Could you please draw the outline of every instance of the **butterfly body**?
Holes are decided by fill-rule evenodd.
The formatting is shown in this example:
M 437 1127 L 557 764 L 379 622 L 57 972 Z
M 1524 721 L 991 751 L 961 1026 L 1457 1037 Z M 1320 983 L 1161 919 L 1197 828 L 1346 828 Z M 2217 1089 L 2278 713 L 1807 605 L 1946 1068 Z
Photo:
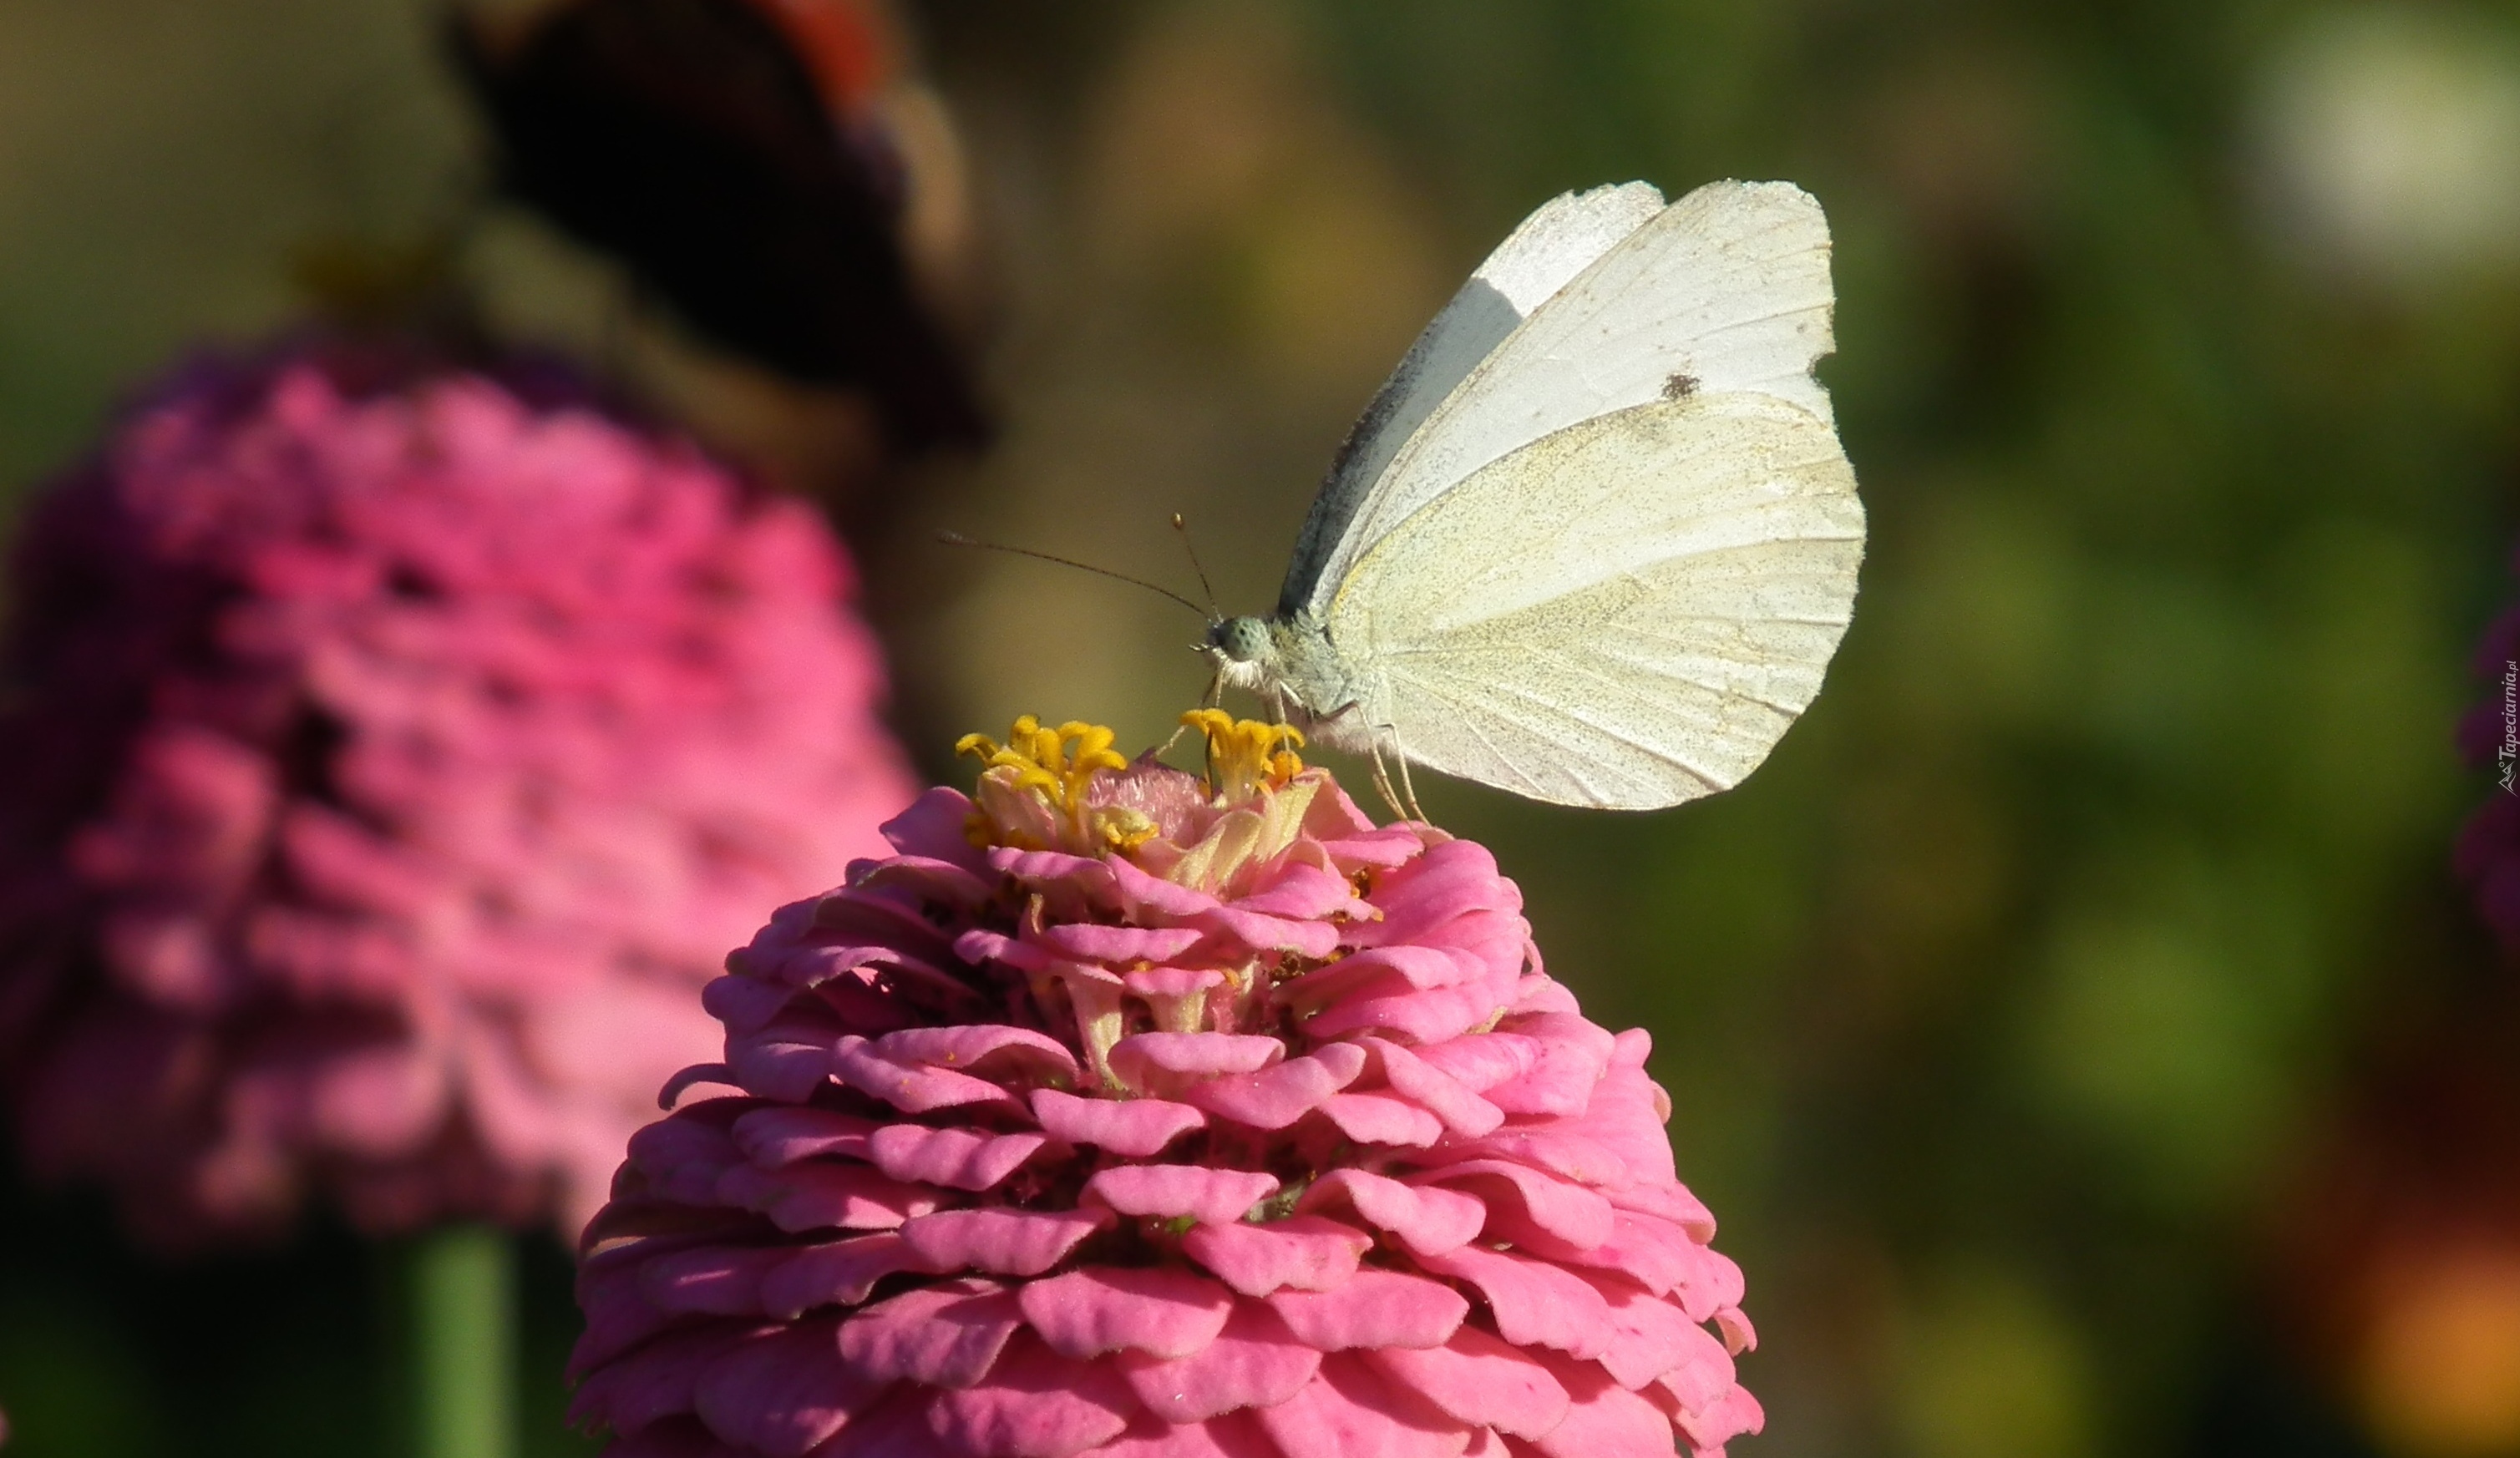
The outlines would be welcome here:
M 1373 752 L 1372 729 L 1378 716 L 1363 701 L 1345 661 L 1330 642 L 1326 627 L 1303 608 L 1267 617 L 1241 616 L 1221 619 L 1211 624 L 1205 648 L 1225 685 L 1250 691 L 1269 704 L 1274 718 L 1301 729 L 1315 741 L 1361 753 Z
M 1813 364 L 1830 348 L 1828 237 L 1817 202 L 1787 184 L 1713 183 L 1671 204 L 1642 183 L 1553 199 L 1502 243 L 1420 337 L 1350 436 L 1314 503 L 1273 615 L 1217 620 L 1204 646 L 1221 675 L 1322 741 L 1442 771 L 1556 804 L 1653 809 L 1730 787 L 1758 764 L 1813 697 L 1850 617 L 1864 540 L 1864 513 Z

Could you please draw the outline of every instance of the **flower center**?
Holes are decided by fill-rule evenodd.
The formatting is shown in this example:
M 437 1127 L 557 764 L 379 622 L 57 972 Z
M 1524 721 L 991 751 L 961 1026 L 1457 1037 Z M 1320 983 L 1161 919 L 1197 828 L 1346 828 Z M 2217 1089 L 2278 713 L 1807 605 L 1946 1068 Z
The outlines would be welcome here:
M 1287 725 L 1237 720 L 1220 710 L 1202 709 L 1182 715 L 1181 725 L 1203 735 L 1207 752 L 1205 775 L 1195 777 L 1154 763 L 1151 753 L 1133 766 L 1111 747 L 1116 734 L 1105 726 L 1073 721 L 1050 728 L 1031 715 L 1016 719 L 1005 743 L 977 732 L 957 742 L 957 751 L 983 762 L 969 830 L 974 843 L 1093 855 L 1135 851 L 1156 838 L 1205 826 L 1219 813 L 1264 808 L 1305 770 L 1295 751 L 1305 742 L 1300 732 Z M 1160 789 L 1154 782 L 1168 779 L 1186 790 Z

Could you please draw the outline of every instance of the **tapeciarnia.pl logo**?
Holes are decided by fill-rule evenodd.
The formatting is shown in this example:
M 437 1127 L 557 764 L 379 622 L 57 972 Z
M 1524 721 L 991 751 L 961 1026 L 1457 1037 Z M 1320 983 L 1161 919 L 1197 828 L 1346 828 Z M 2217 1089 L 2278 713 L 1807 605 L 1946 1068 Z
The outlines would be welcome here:
M 2507 660 L 2500 682 L 2502 735 L 2497 751 L 2498 781 L 2506 793 L 2520 794 L 2520 788 L 2515 788 L 2515 775 L 2520 775 L 2520 661 Z

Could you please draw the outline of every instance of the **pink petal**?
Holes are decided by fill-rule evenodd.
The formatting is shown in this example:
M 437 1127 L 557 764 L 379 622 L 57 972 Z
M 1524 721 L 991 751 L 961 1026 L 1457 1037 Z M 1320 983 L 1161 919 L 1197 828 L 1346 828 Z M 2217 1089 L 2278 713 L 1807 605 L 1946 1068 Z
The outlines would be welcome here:
M 899 1180 L 939 1185 L 968 1191 L 987 1190 L 997 1185 L 1048 1142 L 1045 1135 L 1034 1133 L 988 1134 L 961 1128 L 934 1128 L 909 1124 L 891 1124 L 877 1128 L 870 1139 L 873 1162 L 888 1175 Z
M 1287 1127 L 1328 1099 L 1361 1071 L 1365 1056 L 1350 1044 L 1330 1044 L 1312 1054 L 1292 1059 L 1256 1073 L 1220 1077 L 1190 1085 L 1180 1094 L 1184 1101 L 1214 1115 L 1253 1128 L 1272 1130 Z
M 1538 1039 L 1540 1056 L 1537 1065 L 1522 1076 L 1481 1091 L 1490 1101 L 1509 1114 L 1569 1116 L 1583 1112 L 1594 1088 L 1606 1071 L 1615 1040 L 1610 1034 L 1573 1013 L 1548 1013 L 1512 1020 L 1510 1031 Z
M 1113 965 L 1129 963 L 1168 963 L 1199 943 L 1205 934 L 1194 927 L 1153 928 L 1104 925 L 1093 923 L 1072 923 L 1045 927 L 1038 939 L 1055 953 L 1068 959 Z
M 1610 1203 L 1598 1193 L 1539 1170 L 1503 1160 L 1470 1160 L 1437 1169 L 1418 1177 L 1415 1182 L 1480 1185 L 1491 1215 L 1486 1228 L 1491 1237 L 1511 1240 L 1517 1232 L 1500 1225 L 1501 1207 L 1518 1206 L 1529 1224 L 1578 1250 L 1588 1250 L 1610 1238 L 1614 1213 Z
M 1313 1038 L 1326 1038 L 1365 1033 L 1393 1033 L 1415 1043 L 1435 1043 L 1461 1035 L 1494 1015 L 1495 998 L 1485 987 L 1465 986 L 1355 996 L 1334 1001 L 1303 1022 L 1302 1027 Z
M 1113 1223 L 1112 1213 L 1104 1210 L 1038 1212 L 1010 1209 L 940 1211 L 905 1222 L 898 1237 L 926 1267 L 939 1270 L 969 1269 L 995 1274 L 1029 1277 L 1048 1270 L 1089 1237 Z
M 1477 1094 L 1516 1079 L 1539 1065 L 1542 1050 L 1537 1039 L 1513 1034 L 1491 1033 L 1456 1038 L 1437 1044 L 1419 1046 L 1412 1050 L 1422 1061 Z
M 1335 1455 L 1339 1458 L 1458 1458 L 1468 1442 L 1469 1430 L 1416 1393 L 1385 1381 L 1352 1356 L 1335 1355 L 1326 1358 L 1316 1378 L 1290 1399 L 1255 1412 L 1256 1421 L 1287 1455 Z
M 695 1382 L 701 1368 L 731 1342 L 749 1335 L 742 1325 L 711 1323 L 690 1327 L 657 1339 L 594 1370 L 579 1386 L 568 1411 L 571 1424 L 602 1423 L 620 1435 L 631 1435 L 666 1416 L 693 1411 Z
M 1658 1295 L 1682 1292 L 1683 1305 L 1692 1319 L 1704 1320 L 1714 1312 L 1708 1259 L 1722 1259 L 1669 1222 L 1621 1211 L 1614 1216 L 1611 1236 L 1596 1248 L 1559 1258 L 1581 1266 L 1616 1270 Z M 1688 1295 L 1692 1288 L 1702 1291 L 1702 1296 Z
M 1371 916 L 1370 905 L 1359 901 L 1346 877 L 1318 866 L 1296 862 L 1285 865 L 1264 891 L 1233 902 L 1235 909 L 1277 917 L 1304 920 L 1323 920 L 1339 913 L 1355 918 Z
M 640 1293 L 660 1310 L 730 1315 L 755 1315 L 762 1310 L 760 1295 L 764 1274 L 788 1259 L 791 1253 L 785 1248 L 738 1248 L 709 1246 L 666 1254 L 648 1261 L 639 1272 Z
M 1466 1084 L 1410 1049 L 1382 1038 L 1360 1039 L 1360 1044 L 1373 1054 L 1390 1088 L 1441 1120 L 1450 1131 L 1462 1137 L 1474 1139 L 1493 1132 L 1504 1121 L 1504 1113 Z
M 1088 1267 L 1022 1287 L 1019 1301 L 1026 1319 L 1048 1345 L 1063 1356 L 1086 1359 L 1127 1348 L 1169 1359 L 1193 1355 L 1216 1339 L 1234 1305 L 1231 1294 L 1218 1283 L 1189 1272 L 1156 1268 Z
M 1712 1317 L 1722 1335 L 1724 1345 L 1730 1353 L 1736 1355 L 1754 1349 L 1757 1345 L 1756 1332 L 1748 1316 L 1736 1306 L 1727 1306 L 1716 1311 Z
M 1724 1400 L 1738 1383 L 1733 1361 L 1722 1343 L 1701 1328 L 1691 1327 L 1698 1340 L 1679 1362 L 1655 1378 L 1652 1387 L 1640 1390 L 1651 1399 L 1656 1390 L 1666 1392 L 1672 1399 L 1667 1409 L 1676 1416 L 1708 1413 Z
M 1439 948 L 1402 944 L 1355 952 L 1280 986 L 1279 996 L 1302 1008 L 1317 1008 L 1331 1000 L 1352 996 L 1370 988 L 1387 992 L 1443 988 L 1480 980 L 1484 969 L 1473 959 Z
M 1282 1458 L 1273 1443 L 1245 1417 L 1227 1417 L 1203 1423 L 1170 1425 L 1143 1415 L 1121 1437 L 1095 1450 L 1092 1458 Z
M 1491 1427 L 1519 1437 L 1536 1438 L 1553 1430 L 1567 1413 L 1569 1401 L 1565 1389 L 1545 1366 L 1499 1339 L 1473 1327 L 1463 1326 L 1442 1347 L 1418 1349 L 1392 1348 L 1368 1350 L 1366 1358 L 1394 1381 L 1411 1388 L 1455 1418 L 1475 1427 Z
M 1137 1034 L 1115 1042 L 1108 1056 L 1113 1072 L 1134 1087 L 1147 1088 L 1161 1082 L 1177 1086 L 1190 1081 L 1255 1072 L 1283 1058 L 1286 1046 L 1274 1037 L 1213 1033 L 1158 1033 Z
M 1478 1289 L 1486 1301 L 1501 1335 L 1516 1347 L 1547 1346 L 1586 1359 L 1601 1355 L 1615 1336 L 1606 1302 L 1590 1284 L 1559 1266 L 1510 1254 L 1467 1246 L 1442 1256 L 1421 1259 L 1427 1270 L 1463 1279 Z
M 1720 1358 L 1729 1383 L 1732 1365 L 1718 1340 L 1688 1318 L 1677 1303 L 1652 1295 L 1631 1282 L 1611 1276 L 1582 1273 L 1582 1277 L 1604 1298 L 1615 1339 L 1598 1357 L 1602 1367 L 1625 1388 L 1637 1390 L 1690 1360 L 1703 1361 L 1709 1354 Z
M 717 1180 L 716 1193 L 723 1202 L 765 1213 L 780 1229 L 796 1232 L 821 1228 L 880 1229 L 897 1227 L 906 1218 L 932 1212 L 940 1202 L 931 1190 L 894 1180 L 873 1169 L 862 1166 L 812 1162 L 765 1172 L 743 1165 L 727 1171 Z
M 1342 1286 L 1357 1272 L 1361 1256 L 1372 1246 L 1372 1238 L 1348 1225 L 1317 1216 L 1301 1215 L 1261 1224 L 1214 1223 L 1197 1225 L 1182 1238 L 1185 1252 L 1242 1295 L 1261 1298 L 1284 1287 L 1321 1292 Z
M 1399 1238 L 1412 1253 L 1422 1258 L 1456 1250 L 1477 1236 L 1487 1217 L 1486 1206 L 1475 1197 L 1442 1188 L 1413 1187 L 1390 1178 L 1354 1170 L 1338 1170 L 1314 1182 L 1297 1203 L 1297 1210 L 1308 1213 L 1352 1206 L 1365 1221 Z
M 749 1161 L 767 1168 L 820 1155 L 843 1155 L 865 1159 L 869 1148 L 868 1140 L 878 1127 L 874 1121 L 824 1109 L 805 1107 L 767 1107 L 754 1109 L 736 1120 L 731 1130 L 735 1143 Z
M 1265 1299 L 1298 1340 L 1325 1352 L 1362 1347 L 1428 1348 L 1443 1344 L 1458 1330 L 1468 1309 L 1468 1302 L 1446 1284 L 1400 1272 L 1366 1267 L 1338 1290 L 1317 1293 L 1282 1290 Z
M 937 858 L 972 873 L 987 865 L 979 851 L 969 843 L 964 828 L 972 810 L 970 800 L 960 792 L 947 787 L 933 787 L 921 794 L 906 810 L 878 826 L 883 838 L 902 854 Z
M 908 1292 L 868 1308 L 845 1321 L 839 1330 L 838 1350 L 848 1365 L 867 1378 L 885 1382 L 906 1379 L 935 1387 L 964 1388 L 981 1381 L 1023 1321 L 1015 1293 L 990 1282 L 965 1279 Z
M 1083 1194 L 1128 1215 L 1192 1219 L 1206 1224 L 1227 1224 L 1239 1220 L 1255 1205 L 1279 1189 L 1277 1177 L 1262 1172 L 1206 1169 L 1201 1166 L 1118 1166 L 1099 1171 L 1088 1180 Z
M 940 1393 L 927 1411 L 930 1432 L 953 1448 L 978 1458 L 1064 1458 L 1121 1436 L 1138 1410 L 1134 1394 L 1109 1363 L 1067 1359 L 1028 1337 L 1012 1348 L 984 1385 Z
M 1712 1409 L 1700 1413 L 1683 1415 L 1676 1424 L 1692 1448 L 1702 1453 L 1718 1451 L 1734 1436 L 1760 1433 L 1764 1427 L 1764 1412 L 1755 1397 L 1745 1390 L 1736 1386 Z
M 830 1077 L 832 1039 L 829 1029 L 789 1018 L 745 1038 L 730 1037 L 727 1041 L 727 1064 L 737 1081 L 747 1092 L 783 1103 L 801 1104 Z
M 1119 1366 L 1147 1410 L 1170 1424 L 1194 1423 L 1246 1407 L 1266 1407 L 1290 1397 L 1314 1377 L 1322 1356 L 1317 1350 L 1298 1342 L 1269 1307 L 1238 1303 L 1217 1338 L 1192 1356 L 1168 1360 L 1135 1352 L 1123 1354 Z
M 1413 1102 L 1387 1092 L 1339 1093 L 1322 1102 L 1320 1111 L 1345 1135 L 1355 1143 L 1405 1148 L 1424 1148 L 1434 1145 L 1446 1133 L 1443 1122 Z
M 1335 924 L 1252 913 L 1223 905 L 1209 909 L 1197 918 L 1199 926 L 1253 951 L 1274 951 L 1308 958 L 1324 958 L 1335 952 L 1342 939 L 1342 928 Z
M 1548 1434 L 1535 1440 L 1533 1445 L 1548 1458 L 1671 1458 L 1674 1448 L 1673 1423 L 1648 1400 L 1620 1387 L 1590 1362 L 1554 1362 L 1553 1370 L 1571 1399 L 1565 1419 Z
M 1573 1130 L 1601 1127 L 1590 1116 L 1586 1121 L 1554 1121 L 1539 1126 L 1524 1125 L 1501 1129 L 1480 1138 L 1465 1140 L 1448 1147 L 1447 1153 L 1460 1163 L 1485 1159 L 1501 1159 L 1549 1171 L 1587 1186 L 1603 1188 L 1632 1186 L 1635 1177 L 1627 1159 L 1609 1143 Z M 1646 1203 L 1665 1204 L 1662 1187 L 1647 1185 L 1619 1191 L 1632 1199 L 1647 1190 Z M 1658 1121 L 1644 1123 L 1654 1141 L 1663 1144 L 1667 1152 L 1667 1139 Z M 1587 1114 L 1596 1117 L 1602 1112 L 1598 1098 Z
M 1677 1275 L 1670 1294 L 1680 1301 L 1692 1319 L 1717 1319 L 1725 1309 L 1737 1306 L 1744 1294 L 1743 1278 L 1736 1263 L 1703 1245 L 1684 1239 L 1675 1243 L 1680 1247 Z
M 671 1111 L 680 1103 L 682 1095 L 694 1086 L 714 1085 L 739 1090 L 742 1087 L 741 1081 L 730 1067 L 723 1063 L 701 1063 L 684 1067 L 669 1077 L 659 1090 L 656 1103 L 660 1109 Z
M 1048 1088 L 1035 1088 L 1027 1095 L 1033 1112 L 1045 1130 L 1067 1142 L 1094 1146 L 1123 1158 L 1151 1158 L 1182 1134 L 1205 1126 L 1205 1115 L 1186 1105 L 1151 1098 L 1116 1099 L 1083 1097 Z
M 795 1458 L 840 1430 L 852 1416 L 872 1408 L 888 1385 L 863 1377 L 838 1361 L 835 1320 L 825 1318 L 788 1327 L 738 1346 L 704 1367 L 695 1384 L 696 1410 L 712 1431 L 727 1441 L 779 1458 Z
M 850 1086 L 914 1116 L 943 1108 L 1012 1101 L 1012 1096 L 999 1085 L 962 1073 L 925 1065 L 897 1062 L 878 1055 L 866 1038 L 845 1035 L 824 1054 L 830 1075 Z M 803 1102 L 801 1093 L 788 1102 Z
M 606 1458 L 744 1458 L 742 1454 L 722 1443 L 695 1419 L 677 1418 L 658 1423 L 633 1436 L 620 1438 L 604 1448 Z
M 821 1304 L 856 1305 L 864 1303 L 874 1286 L 885 1276 L 908 1270 L 950 1269 L 954 1267 L 926 1260 L 898 1234 L 887 1232 L 832 1243 L 788 1250 L 787 1259 L 764 1276 L 760 1285 L 760 1308 L 773 1315 L 791 1318 Z

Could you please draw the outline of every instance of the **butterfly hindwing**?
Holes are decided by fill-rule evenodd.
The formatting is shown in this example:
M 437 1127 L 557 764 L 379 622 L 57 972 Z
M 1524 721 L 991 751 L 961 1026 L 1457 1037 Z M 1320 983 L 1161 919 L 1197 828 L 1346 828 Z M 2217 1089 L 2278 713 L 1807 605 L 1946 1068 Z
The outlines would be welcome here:
M 1851 469 L 1826 420 L 1778 396 L 1744 392 L 1639 405 L 1576 423 L 1488 464 L 1390 532 L 1354 565 L 1327 625 L 1366 689 L 1359 707 L 1390 730 L 1409 760 L 1546 801 L 1609 808 L 1657 808 L 1729 787 L 1753 769 L 1812 699 L 1850 617 L 1865 526 Z

